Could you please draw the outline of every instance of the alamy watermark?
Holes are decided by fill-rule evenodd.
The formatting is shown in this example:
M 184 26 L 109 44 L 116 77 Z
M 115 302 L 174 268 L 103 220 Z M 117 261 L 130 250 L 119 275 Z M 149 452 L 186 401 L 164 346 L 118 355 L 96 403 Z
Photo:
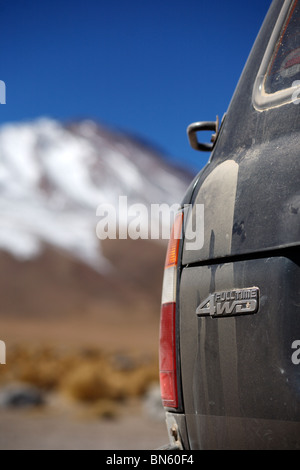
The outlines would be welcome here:
M 292 342 L 291 348 L 295 350 L 292 355 L 291 358 L 293 364 L 295 365 L 299 365 L 300 363 L 300 340 L 296 340 Z
M 300 80 L 297 80 L 292 83 L 292 88 L 297 87 L 297 89 L 293 92 L 292 97 L 292 102 L 295 104 L 299 104 L 300 102 Z
M 4 81 L 0 80 L 0 104 L 6 104 L 6 85 Z
M 4 341 L 0 340 L 0 364 L 1 364 L 5 365 L 6 363 L 6 346 Z
M 127 196 L 119 196 L 118 206 L 109 203 L 100 204 L 97 209 L 96 214 L 100 219 L 97 224 L 96 231 L 97 236 L 100 240 L 111 239 L 148 239 L 155 240 L 162 239 L 169 240 L 171 231 L 177 213 L 183 210 L 183 226 L 187 250 L 198 250 L 202 248 L 204 244 L 204 204 L 198 204 L 191 210 L 192 205 L 188 204 L 182 208 L 179 204 L 168 205 L 167 203 L 146 205 L 139 203 L 128 205 L 128 201 Z M 181 232 L 177 237 L 181 239 Z

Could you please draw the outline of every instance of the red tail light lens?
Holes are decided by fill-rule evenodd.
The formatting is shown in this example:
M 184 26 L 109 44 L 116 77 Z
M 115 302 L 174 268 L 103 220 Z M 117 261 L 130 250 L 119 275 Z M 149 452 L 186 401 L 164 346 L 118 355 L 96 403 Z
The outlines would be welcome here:
M 177 382 L 176 365 L 176 350 L 175 327 L 175 318 L 176 304 L 174 303 L 162 304 L 161 315 L 160 340 L 160 378 L 161 396 L 164 407 L 177 407 L 178 405 Z
M 181 212 L 177 214 L 173 227 L 168 247 L 166 259 L 163 286 L 160 325 L 160 347 L 159 354 L 160 382 L 162 402 L 165 407 L 169 407 L 178 408 L 178 402 L 177 380 L 176 357 L 176 293 L 177 273 L 178 253 L 182 229 L 183 213 Z

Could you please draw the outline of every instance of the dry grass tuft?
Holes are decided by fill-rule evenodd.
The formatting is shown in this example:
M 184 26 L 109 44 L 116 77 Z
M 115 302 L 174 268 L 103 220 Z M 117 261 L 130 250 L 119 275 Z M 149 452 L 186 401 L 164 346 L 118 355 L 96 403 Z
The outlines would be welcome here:
M 35 386 L 46 392 L 55 391 L 62 393 L 73 400 L 93 406 L 96 415 L 103 417 L 114 417 L 116 413 L 116 404 L 129 398 L 142 396 L 153 382 L 158 381 L 158 371 L 157 358 L 149 358 L 134 357 L 127 353 L 106 354 L 101 351 L 94 349 L 64 350 L 49 346 L 31 348 L 27 346 L 18 346 L 8 352 L 9 361 L 5 368 L 1 369 L 0 384 L 12 382 L 24 382 Z

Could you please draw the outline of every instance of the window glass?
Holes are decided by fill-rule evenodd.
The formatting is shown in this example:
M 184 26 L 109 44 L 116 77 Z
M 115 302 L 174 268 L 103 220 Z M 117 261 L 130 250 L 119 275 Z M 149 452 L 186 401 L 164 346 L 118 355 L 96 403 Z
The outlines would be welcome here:
M 254 107 L 259 111 L 262 111 L 289 103 L 299 104 L 300 91 L 300 0 L 285 0 L 277 21 L 275 25 L 256 78 L 254 85 L 252 98 Z
M 300 5 L 298 0 L 293 3 L 293 5 L 283 29 L 279 40 L 276 45 L 274 54 L 267 72 L 265 83 L 265 92 L 269 94 L 275 93 L 281 90 L 292 87 L 292 82 L 300 78 Z

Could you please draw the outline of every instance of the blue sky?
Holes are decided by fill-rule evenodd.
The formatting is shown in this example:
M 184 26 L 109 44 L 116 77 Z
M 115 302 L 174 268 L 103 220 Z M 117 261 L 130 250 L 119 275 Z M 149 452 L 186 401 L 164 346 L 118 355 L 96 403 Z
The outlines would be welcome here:
M 138 135 L 159 147 L 176 161 L 198 170 L 206 163 L 209 154 L 196 152 L 189 147 L 186 135 L 186 127 L 193 121 L 214 120 L 217 114 L 221 117 L 227 108 L 241 72 L 263 20 L 272 0 L 218 0 L 214 1 L 194 0 L 154 0 L 148 1 L 126 0 L 0 0 L 0 15 L 1 19 L 0 40 L 1 44 L 0 79 L 5 81 L 7 90 L 6 105 L 0 105 L 0 123 L 29 120 L 42 116 L 47 116 L 64 121 L 83 118 L 91 118 L 103 123 Z

